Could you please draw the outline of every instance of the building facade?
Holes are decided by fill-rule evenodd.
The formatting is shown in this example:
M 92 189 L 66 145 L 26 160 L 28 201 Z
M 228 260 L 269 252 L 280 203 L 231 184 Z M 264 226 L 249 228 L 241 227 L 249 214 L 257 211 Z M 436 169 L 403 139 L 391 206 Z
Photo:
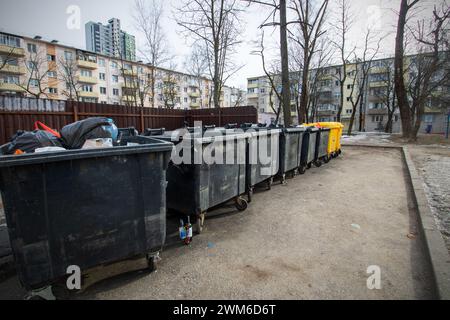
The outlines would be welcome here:
M 347 76 L 343 87 L 344 96 L 341 117 L 341 121 L 348 129 L 355 104 L 356 108 L 353 130 L 358 131 L 361 123 L 361 130 L 369 132 L 384 131 L 389 119 L 392 119 L 392 132 L 397 133 L 401 132 L 401 123 L 399 109 L 393 106 L 394 100 L 394 58 L 388 58 L 367 62 L 350 63 L 346 67 Z M 322 68 L 311 71 L 310 111 L 309 117 L 320 122 L 336 121 L 341 103 L 341 86 L 340 81 L 344 71 L 342 66 L 337 65 Z M 247 93 L 248 105 L 256 107 L 260 115 L 260 121 L 266 123 L 273 122 L 276 118 L 275 112 L 280 104 L 267 76 L 248 78 Z M 450 97 L 450 86 L 443 86 L 434 92 L 427 102 L 420 132 L 443 133 L 447 126 L 449 109 L 442 102 L 441 97 Z M 297 108 L 301 85 L 298 80 L 302 78 L 297 75 L 291 75 L 293 98 L 291 102 L 293 124 L 297 122 Z M 410 73 L 414 72 L 411 66 L 416 56 L 408 56 L 405 60 L 405 69 L 410 71 L 405 74 L 405 82 L 409 81 Z M 281 92 L 279 77 L 275 75 L 274 80 L 276 86 L 280 86 L 279 92 Z M 367 75 L 363 80 L 361 71 L 365 68 Z M 358 99 L 360 87 L 364 88 L 362 92 L 362 97 Z
M 85 24 L 86 49 L 89 51 L 113 57 L 121 57 L 126 60 L 136 61 L 136 44 L 135 37 L 121 30 L 120 20 L 116 18 L 109 19 L 107 26 L 101 23 L 89 22 Z
M 168 69 L 156 68 L 144 63 L 126 60 L 59 44 L 55 41 L 44 41 L 39 37 L 31 38 L 10 34 L 0 33 L 0 94 L 63 100 L 73 100 L 111 104 L 117 104 L 160 108 L 183 109 L 210 108 L 212 104 L 213 83 L 210 79 L 197 77 Z M 233 107 L 237 105 L 238 97 L 244 97 L 244 101 L 238 105 L 245 105 L 245 92 L 225 86 L 222 91 L 221 107 Z

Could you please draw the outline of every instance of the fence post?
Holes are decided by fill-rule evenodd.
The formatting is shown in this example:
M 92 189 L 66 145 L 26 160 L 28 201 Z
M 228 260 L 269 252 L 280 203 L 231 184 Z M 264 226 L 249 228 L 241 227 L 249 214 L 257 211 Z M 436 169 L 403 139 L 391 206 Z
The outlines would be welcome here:
M 74 104 L 74 101 L 70 101 L 70 103 L 73 107 L 74 121 L 75 122 L 79 121 L 78 120 L 78 104 L 76 101 Z
M 145 129 L 144 112 L 143 107 L 138 108 L 140 109 L 140 125 L 141 129 L 140 132 L 144 132 L 145 130 Z

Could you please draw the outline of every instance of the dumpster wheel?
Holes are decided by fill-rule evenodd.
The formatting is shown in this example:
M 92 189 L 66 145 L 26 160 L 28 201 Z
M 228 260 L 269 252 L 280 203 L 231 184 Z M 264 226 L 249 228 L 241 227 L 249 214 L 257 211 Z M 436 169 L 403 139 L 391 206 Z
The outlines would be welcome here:
M 248 202 L 246 200 L 241 197 L 237 197 L 235 200 L 235 206 L 237 210 L 241 211 L 245 211 L 248 207 Z
M 273 177 L 271 177 L 271 178 L 267 180 L 267 190 L 271 190 L 272 189 L 273 181 Z
M 253 187 L 249 187 L 247 194 L 248 202 L 249 203 L 253 202 L 252 201 L 253 191 Z
M 157 270 L 157 266 L 158 262 L 162 259 L 159 257 L 159 253 L 156 255 L 149 255 L 147 256 L 147 260 L 148 266 L 147 271 L 151 273 Z
M 299 174 L 304 175 L 306 173 L 307 167 L 303 165 L 301 166 L 300 166 L 298 170 L 299 170 Z
M 326 164 L 330 162 L 331 161 L 331 157 L 329 156 L 325 156 L 324 159 L 324 161 Z
M 322 161 L 320 160 L 318 160 L 314 162 L 314 165 L 318 168 L 320 168 L 322 165 Z
M 286 174 L 283 174 L 281 177 L 281 183 L 282 185 L 286 185 L 287 183 Z
M 307 169 L 311 169 L 312 167 L 312 163 L 308 163 L 310 164 L 307 164 L 306 168 L 307 166 Z
M 197 234 L 201 234 L 202 233 L 204 228 L 205 215 L 206 214 L 202 213 L 197 217 L 196 226 L 196 232 Z

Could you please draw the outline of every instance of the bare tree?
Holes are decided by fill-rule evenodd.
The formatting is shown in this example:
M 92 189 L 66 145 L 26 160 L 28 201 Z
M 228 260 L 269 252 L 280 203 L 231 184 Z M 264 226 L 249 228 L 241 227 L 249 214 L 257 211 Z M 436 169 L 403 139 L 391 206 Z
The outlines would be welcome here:
M 307 88 L 308 92 L 308 104 L 306 108 L 306 121 L 309 123 L 315 122 L 317 115 L 317 109 L 319 101 L 320 93 L 319 95 L 320 81 L 325 75 L 325 69 L 328 73 L 330 69 L 325 67 L 330 64 L 330 60 L 332 56 L 332 49 L 329 44 L 329 40 L 325 38 L 321 38 L 318 43 L 316 53 L 311 60 L 311 64 L 310 68 L 308 84 Z
M 245 102 L 244 94 L 242 89 L 238 89 L 238 91 L 236 97 L 236 101 L 235 99 L 233 107 L 236 107 L 243 106 Z
M 79 94 L 82 88 L 82 83 L 79 82 L 79 70 L 78 65 L 75 59 L 65 56 L 58 59 L 58 76 L 59 80 L 65 84 L 65 89 L 61 93 L 69 100 L 78 101 L 82 100 Z
M 407 92 L 410 101 L 409 116 L 411 120 L 411 131 L 408 139 L 415 142 L 422 122 L 427 100 L 432 99 L 433 93 L 449 85 L 450 81 L 450 76 L 447 69 L 450 63 L 450 59 L 448 41 L 445 37 L 445 30 L 448 28 L 450 15 L 450 7 L 445 3 L 440 6 L 434 6 L 433 15 L 430 21 L 420 20 L 418 21 L 415 29 L 411 29 L 412 34 L 418 45 L 418 53 L 411 60 L 408 68 L 409 78 L 407 86 Z
M 47 97 L 48 86 L 47 75 L 50 70 L 45 51 L 39 49 L 35 52 L 31 52 L 29 57 L 26 61 L 27 74 L 25 77 L 24 81 L 19 83 L 19 86 L 32 96 L 38 99 L 43 96 Z
M 162 88 L 162 98 L 164 103 L 164 107 L 168 109 L 174 109 L 176 105 L 177 99 L 179 98 L 178 83 L 179 75 L 175 72 L 171 70 L 176 70 L 176 65 L 172 64 L 169 69 L 165 71 L 165 76 L 163 77 Z
M 410 110 L 410 105 L 408 99 L 404 76 L 404 55 L 405 50 L 404 46 L 405 36 L 405 30 L 409 11 L 420 1 L 418 0 L 401 0 L 400 10 L 399 10 L 397 30 L 395 52 L 395 89 L 399 108 L 401 116 L 403 135 L 404 138 L 409 138 L 412 131 L 412 122 Z
M 200 44 L 195 44 L 192 50 L 190 55 L 185 63 L 185 68 L 189 74 L 194 75 L 196 83 L 199 89 L 200 95 L 200 108 L 203 108 L 203 103 L 204 89 L 203 91 L 204 78 L 206 77 L 208 70 L 208 61 L 207 61 L 203 46 Z
M 351 76 L 352 80 L 350 96 L 350 101 L 352 105 L 352 112 L 348 129 L 348 133 L 349 137 L 352 133 L 357 111 L 359 106 L 361 111 L 366 108 L 363 107 L 364 101 L 364 96 L 366 92 L 366 85 L 368 81 L 369 73 L 373 67 L 372 61 L 373 61 L 379 52 L 381 39 L 379 39 L 375 47 L 376 48 L 370 48 L 371 42 L 374 41 L 371 29 L 367 29 L 364 42 L 364 46 L 361 59 L 355 58 L 355 67 L 354 71 Z
M 149 76 L 147 80 L 150 86 L 149 94 L 152 102 L 152 107 L 155 107 L 155 95 L 157 79 L 157 68 L 161 67 L 173 57 L 169 53 L 167 39 L 162 28 L 162 17 L 164 12 L 163 10 L 162 1 L 156 0 L 135 0 L 135 14 L 134 16 L 136 27 L 144 37 L 145 40 L 144 49 L 139 51 L 143 57 L 151 66 Z
M 8 65 L 17 60 L 13 56 L 13 54 L 16 48 L 15 47 L 11 47 L 11 48 L 5 56 L 4 54 L 0 55 L 0 71 L 6 67 Z
M 371 90 L 370 94 L 375 97 L 379 99 L 382 104 L 386 107 L 388 114 L 388 118 L 385 127 L 385 133 L 392 133 L 393 129 L 393 124 L 395 112 L 397 111 L 397 105 L 395 93 L 394 69 L 393 60 L 389 59 L 390 60 L 383 60 L 379 61 L 380 66 L 384 71 L 385 77 L 383 81 L 384 82 L 384 86 L 380 88 L 375 88 Z
M 325 32 L 323 27 L 329 1 L 327 0 L 323 0 L 318 7 L 314 7 L 314 1 L 310 0 L 291 0 L 291 4 L 290 8 L 295 12 L 298 20 L 299 27 L 296 33 L 292 33 L 291 39 L 301 48 L 303 61 L 302 62 L 301 87 L 300 94 L 300 99 L 298 109 L 298 115 L 299 123 L 303 123 L 308 119 L 309 94 L 310 93 L 309 86 L 311 64 L 313 57 L 317 50 L 316 46 L 320 38 Z
M 215 108 L 220 108 L 220 102 L 222 89 L 228 79 L 238 71 L 241 67 L 237 67 L 232 61 L 232 56 L 235 51 L 237 45 L 241 43 L 240 38 L 240 14 L 241 10 L 237 0 L 183 0 L 177 11 L 177 22 L 184 30 L 186 36 L 190 36 L 198 43 L 203 43 L 208 63 L 208 69 L 214 85 L 213 92 L 213 99 Z
M 348 41 L 349 33 L 354 23 L 354 18 L 351 9 L 349 0 L 339 0 L 338 5 L 338 15 L 335 20 L 336 22 L 331 24 L 336 33 L 338 40 L 331 40 L 339 55 L 339 59 L 342 67 L 335 69 L 338 71 L 333 76 L 338 82 L 340 86 L 340 103 L 337 115 L 337 121 L 341 122 L 341 117 L 345 99 L 344 94 L 345 83 L 348 77 L 348 73 L 347 71 L 350 60 L 356 48 L 355 47 L 349 48 Z
M 281 75 L 282 90 L 281 95 L 284 97 L 280 100 L 282 107 L 285 126 L 290 126 L 292 122 L 291 111 L 291 96 L 290 73 L 288 42 L 288 25 L 294 22 L 287 22 L 287 0 L 243 0 L 251 4 L 258 4 L 270 8 L 271 12 L 261 25 L 260 28 L 269 27 L 279 27 L 280 31 L 280 39 Z M 277 12 L 279 15 L 279 21 L 277 21 Z
M 280 84 L 280 71 L 273 67 L 273 71 L 270 71 L 267 66 L 265 54 L 264 35 L 264 29 L 262 32 L 260 41 L 258 49 L 252 52 L 252 54 L 257 55 L 261 57 L 262 61 L 263 70 L 268 80 L 270 85 L 269 98 L 269 105 L 272 110 L 276 116 L 275 124 L 278 124 L 283 104 L 284 95 L 279 92 L 278 88 Z M 279 103 L 278 107 L 274 107 L 274 102 L 273 98 L 275 95 Z M 291 117 L 289 109 L 289 120 Z

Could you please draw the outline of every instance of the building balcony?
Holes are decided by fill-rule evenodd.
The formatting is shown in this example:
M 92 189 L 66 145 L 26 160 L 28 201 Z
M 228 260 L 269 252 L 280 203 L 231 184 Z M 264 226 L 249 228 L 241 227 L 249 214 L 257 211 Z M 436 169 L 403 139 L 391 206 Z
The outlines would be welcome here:
M 257 99 L 259 97 L 258 93 L 248 93 L 247 95 L 247 99 Z
M 4 91 L 19 92 L 25 92 L 25 90 L 18 85 L 17 84 L 9 83 L 0 83 L 0 91 Z
M 200 102 L 191 102 L 190 105 L 191 108 L 193 109 L 200 108 Z
M 259 84 L 257 83 L 248 83 L 247 88 L 258 88 L 259 86 Z
M 122 100 L 126 102 L 136 102 L 134 101 L 138 102 L 139 100 L 138 98 L 131 95 L 124 95 L 126 96 L 122 96 Z
M 133 89 L 138 89 L 139 86 L 138 86 L 136 82 L 127 81 L 126 83 L 124 82 L 121 84 L 122 88 Z
M 375 109 L 369 109 L 367 113 L 369 114 L 367 115 L 387 115 L 388 113 L 388 109 L 386 108 L 377 108 Z
M 330 74 L 322 74 L 324 75 L 320 75 L 319 74 L 318 79 L 324 81 L 328 80 L 332 80 L 333 78 L 334 77 Z
M 80 97 L 87 98 L 99 98 L 99 94 L 95 92 L 80 91 L 79 94 Z
M 21 66 L 10 65 L 6 64 L 0 71 L 0 72 L 4 73 L 17 74 L 25 74 L 26 72 L 26 68 Z
M 98 82 L 98 81 L 95 77 L 83 76 L 79 76 L 78 78 L 78 82 L 82 83 L 93 84 L 97 84 Z
M 89 61 L 81 60 L 77 60 L 77 65 L 82 68 L 91 69 L 97 69 L 98 66 L 97 63 Z
M 190 92 L 189 95 L 191 97 L 197 98 L 200 97 L 200 93 L 198 91 L 196 92 Z
M 386 87 L 388 86 L 386 82 L 384 81 L 377 81 L 375 82 L 371 82 L 369 83 L 369 87 L 372 88 Z
M 336 115 L 337 113 L 337 111 L 328 109 L 324 109 L 326 110 L 318 110 L 317 113 L 319 115 Z
M 387 73 L 389 71 L 387 67 L 374 67 L 369 70 L 370 75 L 371 74 L 380 74 Z
M 25 56 L 25 50 L 22 48 L 13 47 L 4 45 L 0 45 L 0 54 L 8 56 L 9 55 L 14 56 L 18 56 L 22 57 Z
M 124 76 L 128 76 L 137 77 L 137 72 L 135 70 L 129 69 L 123 69 L 122 71 Z

